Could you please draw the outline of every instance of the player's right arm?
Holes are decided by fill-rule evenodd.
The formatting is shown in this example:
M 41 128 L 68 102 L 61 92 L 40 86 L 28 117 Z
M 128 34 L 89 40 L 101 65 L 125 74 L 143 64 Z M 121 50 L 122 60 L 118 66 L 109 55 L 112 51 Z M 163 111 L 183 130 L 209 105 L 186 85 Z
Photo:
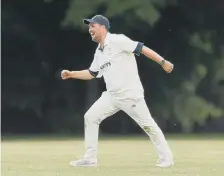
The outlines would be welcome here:
M 70 79 L 75 79 L 86 80 L 90 80 L 96 77 L 91 72 L 91 71 L 87 69 L 88 70 L 74 71 L 64 70 L 61 72 L 61 76 L 63 80 Z
M 89 68 L 89 69 L 84 70 L 76 71 L 63 70 L 61 73 L 61 76 L 63 80 L 70 79 L 70 78 L 75 79 L 86 80 L 90 80 L 94 78 L 98 78 L 102 77 L 102 74 L 100 74 L 99 67 L 97 60 L 97 55 L 95 52 L 94 57 L 94 58 Z
M 61 76 L 63 80 L 71 78 L 74 79 L 86 80 L 90 80 L 94 78 L 99 78 L 103 75 L 101 75 L 99 69 L 100 71 L 99 66 L 97 61 L 96 52 L 94 55 L 94 58 L 89 68 L 89 69 L 84 70 L 76 71 L 63 70 L 61 73 Z

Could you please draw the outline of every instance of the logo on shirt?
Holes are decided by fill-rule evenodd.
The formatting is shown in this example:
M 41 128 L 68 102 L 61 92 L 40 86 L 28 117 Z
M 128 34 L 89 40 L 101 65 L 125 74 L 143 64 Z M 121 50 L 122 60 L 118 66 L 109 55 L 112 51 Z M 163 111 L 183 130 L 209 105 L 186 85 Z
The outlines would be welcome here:
M 111 62 L 107 62 L 101 66 L 100 69 L 103 70 L 109 67 L 110 65 L 111 67 Z

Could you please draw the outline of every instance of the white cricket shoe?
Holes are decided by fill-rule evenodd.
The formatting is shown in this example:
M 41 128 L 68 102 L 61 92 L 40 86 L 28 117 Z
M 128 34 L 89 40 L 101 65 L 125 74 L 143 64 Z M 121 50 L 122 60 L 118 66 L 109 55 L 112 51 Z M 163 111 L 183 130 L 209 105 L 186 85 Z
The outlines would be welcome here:
M 85 167 L 98 166 L 97 163 L 97 159 L 92 159 L 84 158 L 84 157 L 77 160 L 73 161 L 70 162 L 71 167 L 72 166 L 79 167 Z
M 164 168 L 173 166 L 174 164 L 173 160 L 171 159 L 159 159 L 159 160 L 156 165 L 158 167 Z

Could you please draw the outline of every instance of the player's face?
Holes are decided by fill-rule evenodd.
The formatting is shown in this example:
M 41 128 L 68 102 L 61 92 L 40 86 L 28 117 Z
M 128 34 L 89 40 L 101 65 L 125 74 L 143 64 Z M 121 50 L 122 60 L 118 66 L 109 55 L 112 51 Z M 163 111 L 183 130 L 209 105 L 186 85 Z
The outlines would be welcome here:
M 101 25 L 94 23 L 90 23 L 89 26 L 89 32 L 93 41 L 96 42 L 100 42 L 101 36 L 102 25 Z

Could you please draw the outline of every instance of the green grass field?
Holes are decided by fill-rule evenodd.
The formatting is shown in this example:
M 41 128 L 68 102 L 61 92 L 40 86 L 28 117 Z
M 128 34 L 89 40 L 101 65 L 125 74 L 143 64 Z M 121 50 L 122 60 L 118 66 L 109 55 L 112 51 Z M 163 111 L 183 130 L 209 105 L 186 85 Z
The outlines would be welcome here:
M 134 137 L 126 137 L 118 138 L 116 137 L 100 138 L 99 147 L 99 162 L 100 166 L 88 168 L 77 168 L 69 166 L 69 161 L 83 154 L 83 138 L 64 138 L 46 137 L 44 138 L 38 137 L 6 139 L 2 140 L 2 176 L 138 176 L 224 176 L 224 137 L 221 136 L 217 137 L 211 136 L 198 137 L 176 136 L 168 137 L 168 141 L 173 151 L 175 158 L 175 167 L 163 169 L 155 167 L 157 157 L 154 148 L 146 136 Z

